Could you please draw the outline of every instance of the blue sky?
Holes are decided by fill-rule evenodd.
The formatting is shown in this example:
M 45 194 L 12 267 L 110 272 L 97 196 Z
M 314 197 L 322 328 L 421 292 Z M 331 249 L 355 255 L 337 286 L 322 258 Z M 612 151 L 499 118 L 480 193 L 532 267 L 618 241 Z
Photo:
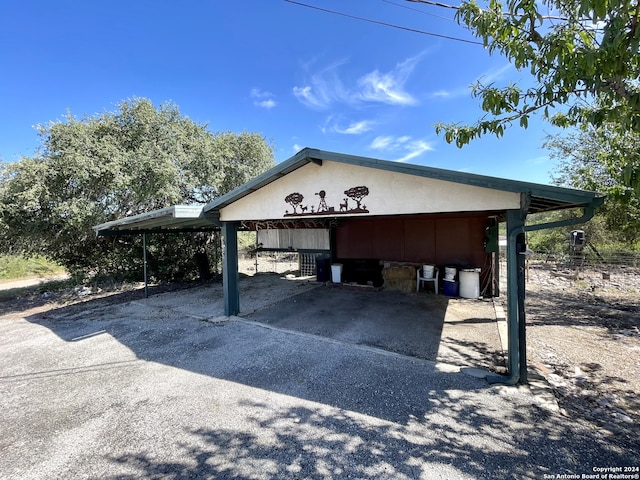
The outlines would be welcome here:
M 500 139 L 485 137 L 459 150 L 435 134 L 435 122 L 472 122 L 481 116 L 478 99 L 472 98 L 469 86 L 477 80 L 502 84 L 529 80 L 528 74 L 516 71 L 503 57 L 491 56 L 480 45 L 388 27 L 314 9 L 281 0 L 138 0 L 101 2 L 69 0 L 24 0 L 1 3 L 0 13 L 0 159 L 11 161 L 33 154 L 40 141 L 33 126 L 62 119 L 69 112 L 77 117 L 115 110 L 119 101 L 135 97 L 147 97 L 156 104 L 171 101 L 178 105 L 182 114 L 207 125 L 211 131 L 259 132 L 274 144 L 276 160 L 281 162 L 305 147 L 549 184 L 553 163 L 541 146 L 546 134 L 558 131 L 540 119 L 533 119 L 527 131 L 514 126 Z M 300 0 L 306 4 L 408 28 L 471 41 L 477 40 L 453 21 L 451 10 L 400 0 Z

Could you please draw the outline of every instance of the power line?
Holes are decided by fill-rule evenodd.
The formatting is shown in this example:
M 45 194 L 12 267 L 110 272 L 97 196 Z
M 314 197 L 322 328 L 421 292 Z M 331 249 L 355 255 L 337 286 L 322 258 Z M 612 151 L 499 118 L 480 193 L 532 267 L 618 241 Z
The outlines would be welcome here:
M 454 37 L 430 32 L 419 30 L 379 21 L 356 16 L 315 6 L 291 0 L 283 0 L 286 2 L 332 14 L 343 16 L 349 18 L 376 24 L 420 34 L 437 37 L 449 40 L 478 45 L 483 45 L 483 43 L 481 42 Z
M 434 6 L 439 6 L 437 7 L 452 9 L 459 10 L 460 7 L 442 3 L 440 2 L 429 0 L 405 0 L 407 1 L 417 3 L 421 3 Z
M 455 21 L 451 18 L 449 18 L 442 16 L 438 15 L 418 9 L 397 3 L 390 0 L 382 0 L 383 2 L 388 3 L 395 6 L 417 12 L 422 14 L 431 16 L 437 18 L 442 19 L 453 22 Z M 410 0 L 405 0 L 408 1 L 412 1 Z

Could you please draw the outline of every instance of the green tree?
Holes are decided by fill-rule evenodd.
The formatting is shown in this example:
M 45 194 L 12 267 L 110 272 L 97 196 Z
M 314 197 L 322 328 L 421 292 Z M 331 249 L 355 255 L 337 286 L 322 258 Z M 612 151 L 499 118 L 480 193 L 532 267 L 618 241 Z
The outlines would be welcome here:
M 558 135 L 548 137 L 545 146 L 550 151 L 551 157 L 559 160 L 559 167 L 554 176 L 554 182 L 560 185 L 601 192 L 607 195 L 607 203 L 597 211 L 603 219 L 612 241 L 617 240 L 625 243 L 632 244 L 640 240 L 640 189 L 628 185 L 640 183 L 633 175 L 640 170 L 640 152 L 638 148 L 640 141 L 640 132 L 620 132 L 617 126 L 604 125 L 598 128 L 586 125 L 581 129 L 577 129 L 564 136 Z
M 0 170 L 0 240 L 7 251 L 28 254 L 41 254 L 73 271 L 138 272 L 141 254 L 131 247 L 139 244 L 139 238 L 94 239 L 93 225 L 175 204 L 205 204 L 266 170 L 274 164 L 271 147 L 261 135 L 253 133 L 210 133 L 207 128 L 181 115 L 177 106 L 169 103 L 155 107 L 150 100 L 138 98 L 121 102 L 116 111 L 78 119 L 68 114 L 64 120 L 39 127 L 41 146 L 37 156 L 2 166 Z M 181 276 L 193 254 L 212 245 L 210 236 L 200 235 L 169 239 L 155 238 L 151 249 L 156 265 L 165 265 L 164 276 Z
M 618 132 L 640 131 L 640 3 L 636 0 L 545 0 L 541 2 L 530 0 L 489 1 L 483 8 L 474 0 L 462 2 L 457 9 L 456 20 L 481 39 L 490 54 L 498 53 L 507 58 L 518 70 L 531 72 L 531 86 L 524 88 L 517 84 L 502 86 L 478 83 L 472 87 L 472 94 L 481 99 L 481 108 L 487 114 L 472 125 L 450 124 L 437 124 L 436 131 L 444 134 L 445 140 L 460 147 L 485 134 L 502 135 L 506 129 L 514 123 L 526 128 L 531 115 L 538 113 L 555 124 L 563 127 L 587 123 L 595 127 L 606 125 L 615 127 Z M 408 0 L 437 5 L 443 5 L 429 0 Z

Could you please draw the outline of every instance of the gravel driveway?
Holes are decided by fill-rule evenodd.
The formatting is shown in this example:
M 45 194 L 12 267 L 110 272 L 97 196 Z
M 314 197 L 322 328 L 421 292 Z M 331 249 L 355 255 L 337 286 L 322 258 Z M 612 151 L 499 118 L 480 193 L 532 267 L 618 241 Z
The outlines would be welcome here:
M 571 279 L 561 275 L 543 264 L 530 269 L 527 287 L 527 329 L 529 364 L 539 369 L 552 387 L 561 407 L 567 415 L 588 420 L 594 428 L 608 430 L 614 435 L 628 437 L 640 445 L 640 362 L 638 358 L 640 351 L 640 269 L 610 270 L 610 278 L 604 281 L 600 270 L 582 270 L 578 279 Z
M 529 389 L 489 385 L 483 380 L 460 373 L 459 366 L 363 348 L 308 333 L 271 327 L 239 317 L 225 318 L 218 315 L 219 292 L 208 286 L 134 301 L 99 303 L 8 313 L 0 318 L 0 477 L 9 479 L 96 478 L 119 479 L 147 478 L 314 479 L 550 478 L 543 475 L 592 474 L 595 468 L 637 466 L 637 443 L 595 430 L 588 423 L 570 419 L 543 407 Z M 256 312 L 273 301 L 273 291 L 242 279 L 244 306 L 253 298 Z M 308 291 L 314 284 L 280 283 L 289 296 Z

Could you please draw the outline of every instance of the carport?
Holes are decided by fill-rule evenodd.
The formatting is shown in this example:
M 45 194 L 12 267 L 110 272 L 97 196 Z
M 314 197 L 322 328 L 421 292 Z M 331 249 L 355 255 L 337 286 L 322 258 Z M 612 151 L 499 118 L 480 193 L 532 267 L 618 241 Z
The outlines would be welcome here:
M 385 269 L 414 268 L 422 264 L 432 264 L 443 268 L 449 265 L 481 269 L 480 290 L 487 296 L 498 295 L 497 283 L 498 224 L 505 221 L 507 231 L 508 375 L 491 377 L 490 381 L 513 384 L 526 381 L 526 348 L 524 306 L 524 260 L 526 231 L 583 223 L 591 218 L 594 211 L 605 199 L 598 193 L 523 182 L 306 148 L 262 175 L 207 205 L 199 211 L 190 212 L 188 228 L 220 227 L 223 235 L 223 289 L 226 315 L 236 315 L 240 309 L 237 239 L 238 230 L 316 229 L 327 232 L 331 261 L 344 264 L 346 280 L 376 284 Z M 526 226 L 527 214 L 572 208 L 583 209 L 582 216 L 571 220 Z M 141 220 L 123 219 L 94 227 L 98 235 L 150 230 Z M 165 215 L 165 221 L 155 224 L 153 231 L 182 228 L 175 216 Z M 305 245 L 289 245 L 292 251 Z

